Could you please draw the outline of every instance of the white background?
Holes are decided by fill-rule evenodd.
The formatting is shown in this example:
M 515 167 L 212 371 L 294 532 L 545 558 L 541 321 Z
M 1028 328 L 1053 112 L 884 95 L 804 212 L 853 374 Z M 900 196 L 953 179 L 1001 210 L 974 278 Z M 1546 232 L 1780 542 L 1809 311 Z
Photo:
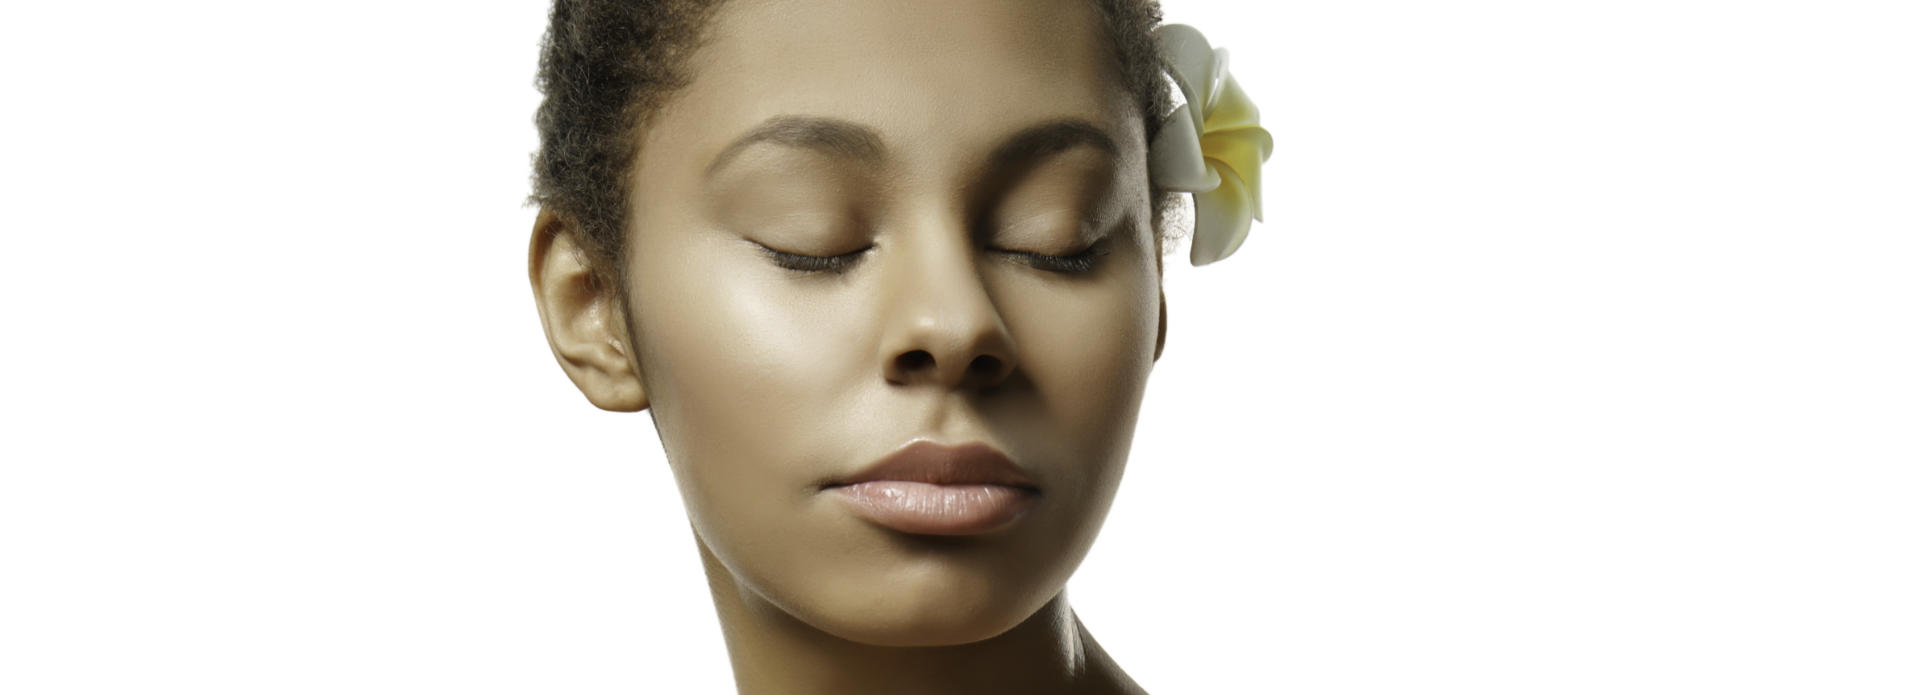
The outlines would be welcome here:
M 1133 461 L 1103 538 L 1070 586 L 1080 616 L 1123 666 L 1154 693 L 1916 693 L 1920 684 L 1920 235 L 1920 22 L 1906 2 L 1248 2 L 1168 0 L 1168 13 L 1223 45 L 1277 140 L 1265 187 L 1267 219 L 1233 259 L 1201 269 L 1169 265 L 1171 335 L 1143 410 Z M 731 692 L 724 651 L 679 504 L 647 417 L 597 412 L 564 379 L 544 344 L 524 276 L 536 44 L 545 22 L 542 2 L 14 3 L 1 11 L 0 270 L 0 693 L 552 693 Z

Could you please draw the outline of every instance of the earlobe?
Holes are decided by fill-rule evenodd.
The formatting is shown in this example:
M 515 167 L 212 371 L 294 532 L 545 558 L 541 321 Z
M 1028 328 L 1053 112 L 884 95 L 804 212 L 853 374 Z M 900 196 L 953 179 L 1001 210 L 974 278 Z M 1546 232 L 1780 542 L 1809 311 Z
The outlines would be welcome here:
M 610 411 L 631 412 L 645 409 L 649 406 L 643 384 L 636 370 L 616 289 L 594 283 L 593 273 L 577 241 L 575 228 L 562 215 L 543 209 L 535 223 L 529 254 L 529 275 L 542 324 L 556 359 L 572 381 L 594 405 Z

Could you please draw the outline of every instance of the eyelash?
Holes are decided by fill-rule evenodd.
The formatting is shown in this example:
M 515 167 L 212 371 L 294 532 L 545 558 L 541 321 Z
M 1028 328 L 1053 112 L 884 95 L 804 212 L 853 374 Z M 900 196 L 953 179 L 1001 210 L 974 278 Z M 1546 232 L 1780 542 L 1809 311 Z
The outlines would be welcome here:
M 762 249 L 778 266 L 802 274 L 810 274 L 825 272 L 837 274 L 845 272 L 858 258 L 873 247 L 868 247 L 854 252 L 833 256 L 814 256 L 784 252 L 761 245 Z
M 1001 250 L 1001 253 L 1017 258 L 1038 269 L 1068 275 L 1079 275 L 1091 272 L 1096 264 L 1096 259 L 1109 253 L 1104 243 L 1098 242 L 1081 251 L 1070 255 L 1060 256 L 1021 251 Z M 814 256 L 781 251 L 762 245 L 761 249 L 776 265 L 803 275 L 809 275 L 823 272 L 837 274 L 846 272 L 858 259 L 873 247 L 835 256 Z
M 1110 252 L 1105 248 L 1104 239 L 1075 254 L 1059 256 L 1019 251 L 1003 251 L 1008 254 L 1023 260 L 1028 264 L 1039 269 L 1063 274 L 1074 275 L 1086 274 L 1092 271 L 1096 264 L 1097 257 L 1106 255 Z

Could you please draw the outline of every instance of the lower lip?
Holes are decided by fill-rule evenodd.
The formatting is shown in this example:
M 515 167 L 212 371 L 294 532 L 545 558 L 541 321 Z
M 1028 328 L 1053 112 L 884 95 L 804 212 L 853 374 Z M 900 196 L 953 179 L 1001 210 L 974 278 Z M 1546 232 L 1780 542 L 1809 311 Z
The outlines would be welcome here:
M 949 536 L 982 534 L 999 529 L 1018 519 L 1037 500 L 1038 494 L 1031 489 L 989 484 L 939 484 L 898 481 L 872 481 L 828 488 L 850 503 L 854 513 L 869 521 L 904 533 Z

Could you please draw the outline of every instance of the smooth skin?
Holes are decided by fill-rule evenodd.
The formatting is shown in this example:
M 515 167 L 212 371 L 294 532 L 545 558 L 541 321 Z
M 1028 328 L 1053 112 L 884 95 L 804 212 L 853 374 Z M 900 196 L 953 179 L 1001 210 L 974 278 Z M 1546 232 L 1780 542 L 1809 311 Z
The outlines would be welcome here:
M 623 288 L 596 288 L 564 213 L 542 210 L 533 235 L 529 269 L 543 324 L 560 365 L 591 402 L 614 412 L 649 409 L 689 514 L 741 693 L 1140 693 L 1092 639 L 1068 605 L 1064 586 L 1094 541 L 1121 480 L 1147 378 L 1165 342 L 1159 239 L 1151 224 L 1144 123 L 1121 83 L 1092 6 L 1079 0 L 732 0 L 714 17 L 709 40 L 690 60 L 691 82 L 646 124 L 631 180 L 628 279 Z M 920 438 L 951 444 L 985 442 L 1003 451 L 1038 483 L 1042 497 L 1026 516 L 993 533 L 960 537 L 911 536 L 864 521 L 820 487 Z

